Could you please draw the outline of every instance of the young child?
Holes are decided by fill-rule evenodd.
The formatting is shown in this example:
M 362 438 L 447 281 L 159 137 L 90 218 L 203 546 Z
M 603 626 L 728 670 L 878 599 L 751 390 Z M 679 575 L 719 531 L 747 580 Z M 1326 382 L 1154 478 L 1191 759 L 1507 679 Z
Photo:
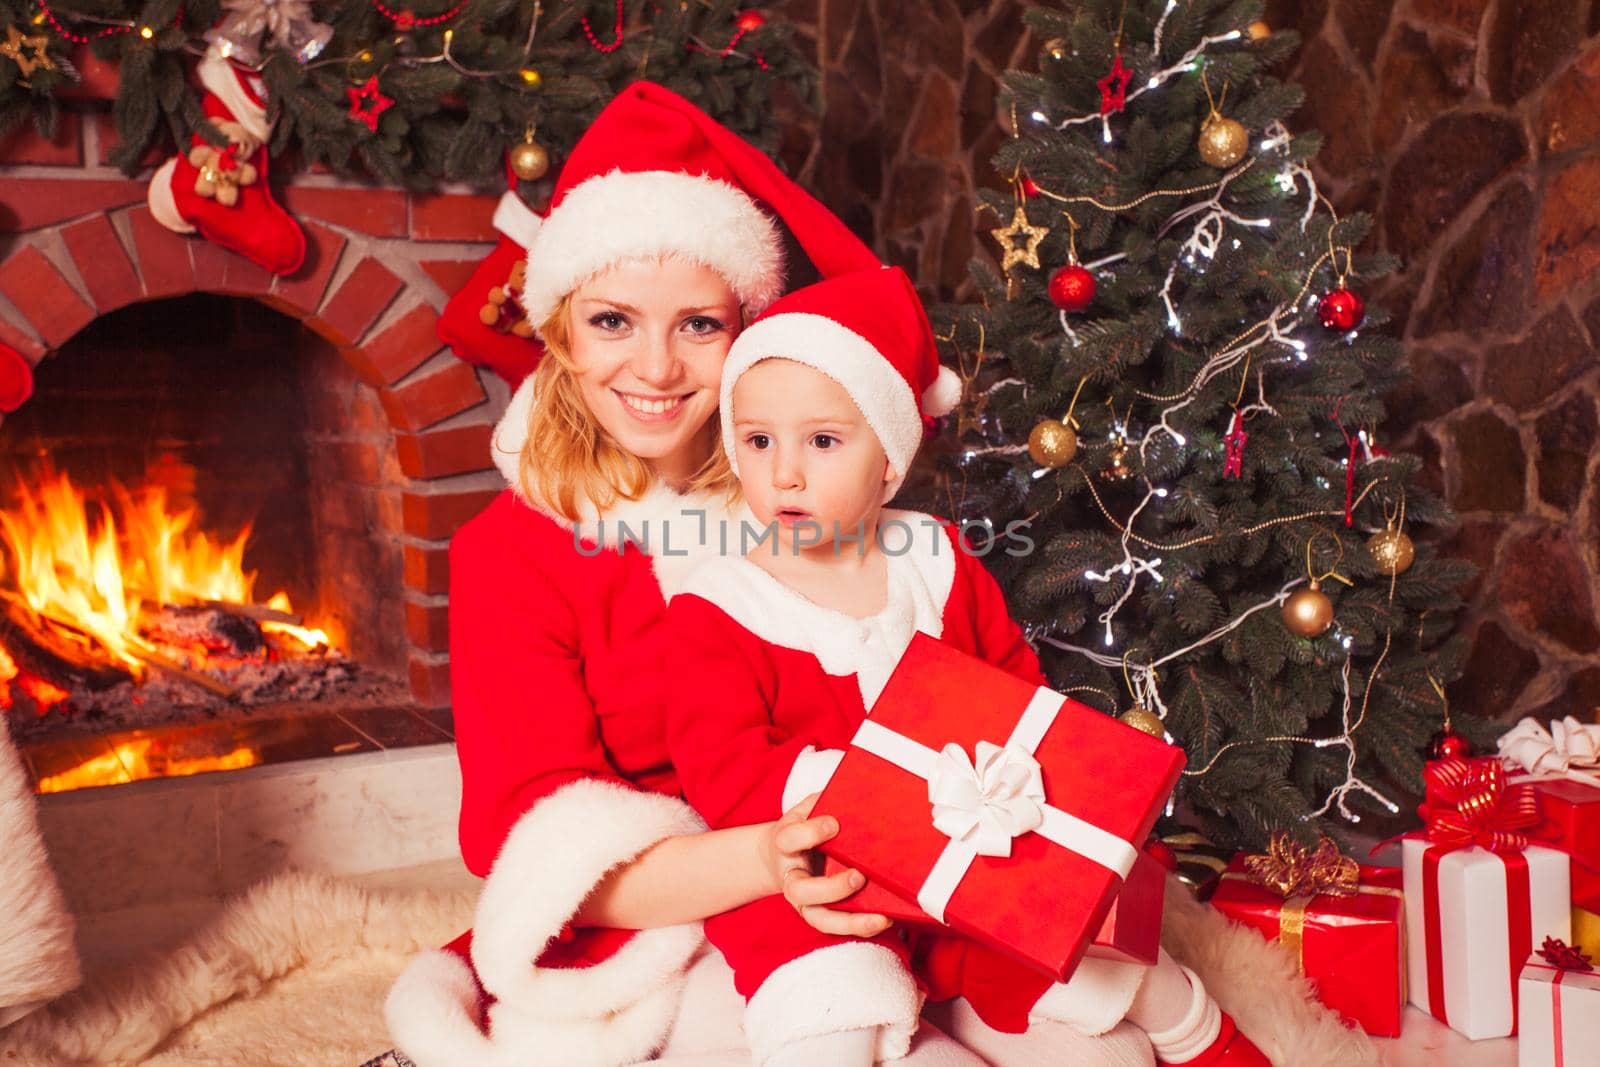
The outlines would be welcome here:
M 960 396 L 956 376 L 939 365 L 926 314 L 905 272 L 886 268 L 830 279 L 784 297 L 736 339 L 725 365 L 720 399 L 723 440 L 756 526 L 775 528 L 777 536 L 741 538 L 749 552 L 710 560 L 693 571 L 667 610 L 678 684 L 667 696 L 669 747 L 686 796 L 714 828 L 771 820 L 823 787 L 915 632 L 924 631 L 1038 685 L 1045 683 L 1037 660 L 980 560 L 961 550 L 957 528 L 922 514 L 884 509 L 912 464 L 928 415 L 945 414 Z M 887 932 L 865 939 L 827 935 L 811 927 L 781 893 L 706 921 L 707 936 L 728 959 L 747 1006 L 745 1025 L 756 1063 L 768 1067 L 823 1064 L 851 1067 L 904 1056 L 924 998 L 967 997 L 986 1024 L 1013 1031 L 1055 1023 L 1098 1035 L 1127 1017 L 1147 1031 L 1161 1063 L 1263 1065 L 1267 1062 L 1208 996 L 1196 976 L 1164 954 L 1154 967 L 1087 958 L 1067 983 L 1053 983 L 958 935 Z

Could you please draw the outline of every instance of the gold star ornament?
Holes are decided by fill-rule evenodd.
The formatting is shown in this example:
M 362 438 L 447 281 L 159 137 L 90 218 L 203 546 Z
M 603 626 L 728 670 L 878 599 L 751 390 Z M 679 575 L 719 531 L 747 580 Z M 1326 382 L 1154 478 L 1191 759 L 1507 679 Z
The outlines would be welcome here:
M 1041 267 L 1037 248 L 1050 231 L 1047 227 L 1031 225 L 1022 206 L 1019 202 L 1008 226 L 991 230 L 991 234 L 999 244 L 1003 252 L 1002 270 L 1008 274 L 1015 264 L 1022 263 L 1035 269 Z M 1018 248 L 1018 238 L 1025 238 L 1025 247 Z
M 41 67 L 46 70 L 55 69 L 55 65 L 46 52 L 48 38 L 44 35 L 26 36 L 15 26 L 7 26 L 5 42 L 0 42 L 0 54 L 16 64 L 24 79 Z

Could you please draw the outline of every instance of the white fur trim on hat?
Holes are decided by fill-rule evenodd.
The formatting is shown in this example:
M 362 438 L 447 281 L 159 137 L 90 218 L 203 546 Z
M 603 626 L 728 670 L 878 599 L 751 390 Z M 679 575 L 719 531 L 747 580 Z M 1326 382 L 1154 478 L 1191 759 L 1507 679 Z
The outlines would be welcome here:
M 935 380 L 924 392 L 922 398 L 922 410 L 924 414 L 937 418 L 949 414 L 960 404 L 963 391 L 963 384 L 959 375 L 950 368 L 941 365 Z
M 525 250 L 532 244 L 542 225 L 543 219 L 524 203 L 514 191 L 508 190 L 501 196 L 494 213 L 492 223 L 495 229 L 513 241 L 520 247 Z
M 733 341 L 723 372 L 720 399 L 724 446 L 737 475 L 732 391 L 739 377 L 761 360 L 783 358 L 809 366 L 839 383 L 850 395 L 879 440 L 898 478 L 887 489 L 884 499 L 889 499 L 903 480 L 923 438 L 923 425 L 917 399 L 904 377 L 868 340 L 832 319 L 809 312 L 779 313 L 753 323 Z
M 754 1064 L 760 1065 L 784 1046 L 809 1037 L 871 1027 L 880 1027 L 874 1063 L 906 1056 L 921 1010 L 922 995 L 904 963 L 887 947 L 865 941 L 853 941 L 817 949 L 775 969 L 749 1000 L 745 1017 L 745 1028 Z
M 595 275 L 620 262 L 675 254 L 713 269 L 726 280 L 742 304 L 747 318 L 760 313 L 781 294 L 783 283 L 782 244 L 776 224 L 739 188 L 714 178 L 671 171 L 616 171 L 587 179 L 571 189 L 545 219 L 529 251 L 523 302 L 529 322 L 542 323 L 564 296 Z

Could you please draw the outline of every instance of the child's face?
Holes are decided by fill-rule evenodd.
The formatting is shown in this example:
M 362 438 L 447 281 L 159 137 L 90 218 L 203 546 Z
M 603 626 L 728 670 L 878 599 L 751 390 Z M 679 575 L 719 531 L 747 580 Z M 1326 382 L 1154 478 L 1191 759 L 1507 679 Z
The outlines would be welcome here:
M 866 524 L 871 531 L 881 508 L 886 484 L 896 476 L 877 437 L 845 389 L 822 372 L 788 359 L 766 359 L 745 372 L 734 386 L 732 403 L 737 464 L 744 496 L 759 524 L 777 522 L 785 526 L 811 522 L 821 528 L 819 547 L 832 545 L 836 529 L 852 535 Z M 808 527 L 801 544 L 811 544 L 818 532 Z

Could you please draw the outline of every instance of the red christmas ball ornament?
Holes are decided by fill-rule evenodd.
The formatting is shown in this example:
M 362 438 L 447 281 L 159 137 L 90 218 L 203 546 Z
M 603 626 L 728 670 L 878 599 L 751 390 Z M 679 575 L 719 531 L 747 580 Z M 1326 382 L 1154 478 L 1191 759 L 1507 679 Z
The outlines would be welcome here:
M 1068 264 L 1055 271 L 1049 280 L 1048 289 L 1050 298 L 1057 308 L 1070 312 L 1078 312 L 1087 309 L 1093 301 L 1096 293 L 1096 283 L 1092 274 L 1079 264 Z
M 1426 755 L 1429 760 L 1437 760 L 1456 757 L 1466 758 L 1471 755 L 1471 746 L 1467 739 L 1450 730 L 1443 730 L 1433 735 L 1429 740 Z
M 1032 198 L 1040 194 L 1040 189 L 1030 176 L 1023 174 L 1020 180 L 1021 191 L 1026 198 Z
M 766 22 L 766 17 L 762 12 L 755 10 L 747 10 L 740 13 L 736 19 L 736 25 L 738 29 L 746 33 L 754 32 L 762 28 Z
M 1318 304 L 1318 314 L 1322 327 L 1332 331 L 1346 331 L 1354 329 L 1361 323 L 1364 317 L 1364 302 L 1358 294 L 1341 286 L 1326 294 Z

